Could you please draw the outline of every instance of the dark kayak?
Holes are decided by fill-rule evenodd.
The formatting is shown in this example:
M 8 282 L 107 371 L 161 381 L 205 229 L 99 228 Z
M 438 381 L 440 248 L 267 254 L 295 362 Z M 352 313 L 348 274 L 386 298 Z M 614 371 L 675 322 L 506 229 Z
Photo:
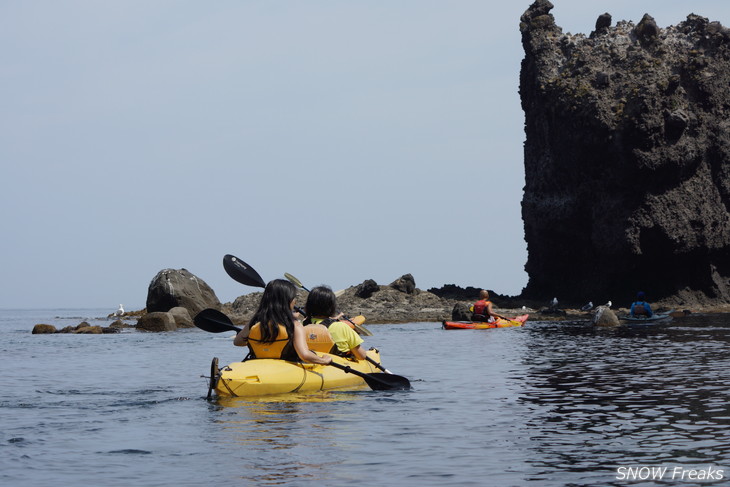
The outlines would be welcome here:
M 632 317 L 629 315 L 619 317 L 620 320 L 626 324 L 631 325 L 654 324 L 669 322 L 672 318 L 671 313 L 675 310 L 671 310 L 664 313 L 655 313 L 650 317 Z

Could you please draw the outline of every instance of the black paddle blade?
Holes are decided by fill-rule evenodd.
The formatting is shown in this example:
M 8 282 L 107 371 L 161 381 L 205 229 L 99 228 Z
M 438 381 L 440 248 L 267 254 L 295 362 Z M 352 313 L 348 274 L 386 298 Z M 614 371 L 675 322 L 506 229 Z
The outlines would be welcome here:
M 378 373 L 364 373 L 354 369 L 349 366 L 332 361 L 329 365 L 340 369 L 347 373 L 350 373 L 359 376 L 364 379 L 367 385 L 374 390 L 385 390 L 410 389 L 410 382 L 404 377 L 392 374 Z
M 411 388 L 410 382 L 407 378 L 393 374 L 381 373 L 367 373 L 362 376 L 368 385 L 374 390 L 407 390 Z
M 241 329 L 235 326 L 227 315 L 218 310 L 209 308 L 201 311 L 194 317 L 194 322 L 195 326 L 205 331 L 213 333 L 219 333 L 227 331 L 240 331 Z
M 258 273 L 250 266 L 243 261 L 232 255 L 228 254 L 223 257 L 223 265 L 225 270 L 230 277 L 242 284 L 255 287 L 265 288 L 266 284 Z

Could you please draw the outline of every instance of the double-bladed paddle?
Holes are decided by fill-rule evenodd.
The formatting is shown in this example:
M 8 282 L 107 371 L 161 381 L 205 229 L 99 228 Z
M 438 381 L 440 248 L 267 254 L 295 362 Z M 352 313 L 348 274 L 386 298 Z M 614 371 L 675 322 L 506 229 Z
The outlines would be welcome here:
M 200 311 L 194 318 L 194 322 L 195 326 L 205 331 L 213 333 L 220 333 L 230 331 L 240 332 L 242 329 L 234 325 L 228 316 L 224 313 L 215 309 L 210 308 Z
M 232 255 L 228 254 L 223 257 L 223 266 L 228 275 L 236 281 L 242 284 L 254 287 L 266 288 L 266 284 L 259 274 L 250 266 L 243 261 Z
M 351 368 L 350 366 L 344 365 L 333 361 L 330 365 L 334 367 L 363 378 L 369 387 L 374 390 L 383 390 L 410 389 L 410 383 L 408 379 L 404 377 L 387 373 L 364 373 Z M 205 331 L 213 333 L 219 333 L 229 331 L 241 332 L 241 328 L 235 326 L 227 315 L 215 309 L 210 308 L 203 310 L 196 315 L 194 319 L 194 324 L 199 328 Z
M 230 254 L 226 254 L 223 259 L 223 266 L 228 275 L 236 281 L 242 284 L 254 287 L 266 288 L 266 284 L 258 272 L 245 262 L 235 256 Z M 285 277 L 296 286 L 300 287 L 308 293 L 310 291 L 298 279 L 289 273 L 285 273 Z M 360 324 L 353 322 L 358 333 L 365 336 L 372 336 L 372 333 Z M 211 320 L 227 321 L 230 326 L 233 326 L 229 319 L 225 314 L 221 313 L 216 316 L 209 316 Z M 367 356 L 367 360 L 381 370 L 389 374 L 392 374 L 380 364 Z M 215 332 L 231 331 L 232 328 L 224 329 Z M 295 309 L 302 314 L 305 313 L 299 308 Z M 196 323 L 198 327 L 205 330 L 206 329 Z M 233 327 L 233 329 L 240 330 Z

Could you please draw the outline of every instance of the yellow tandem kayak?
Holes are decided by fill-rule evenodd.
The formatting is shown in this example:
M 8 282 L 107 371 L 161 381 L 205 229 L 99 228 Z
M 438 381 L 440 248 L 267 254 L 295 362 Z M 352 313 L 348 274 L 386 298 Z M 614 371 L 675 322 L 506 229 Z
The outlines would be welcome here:
M 214 390 L 218 396 L 243 397 L 251 397 L 278 394 L 321 391 L 335 389 L 348 389 L 355 390 L 369 387 L 364 379 L 354 373 L 345 371 L 330 365 L 323 365 L 294 362 L 276 359 L 255 359 L 233 363 L 218 369 L 218 359 L 214 358 L 211 367 L 211 374 L 209 394 Z M 367 361 L 350 360 L 342 357 L 331 355 L 334 361 L 357 372 L 368 374 L 379 372 L 374 365 Z M 380 356 L 377 349 L 367 350 L 367 355 L 376 362 L 380 363 Z

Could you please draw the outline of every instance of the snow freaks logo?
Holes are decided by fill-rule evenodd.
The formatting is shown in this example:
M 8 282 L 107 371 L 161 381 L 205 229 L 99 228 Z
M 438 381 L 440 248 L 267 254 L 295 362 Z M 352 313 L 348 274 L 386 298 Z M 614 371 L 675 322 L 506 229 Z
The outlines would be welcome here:
M 630 481 L 662 480 L 667 481 L 698 481 L 711 482 L 726 479 L 725 469 L 714 466 L 691 467 L 683 466 L 621 466 L 616 468 L 616 479 Z

